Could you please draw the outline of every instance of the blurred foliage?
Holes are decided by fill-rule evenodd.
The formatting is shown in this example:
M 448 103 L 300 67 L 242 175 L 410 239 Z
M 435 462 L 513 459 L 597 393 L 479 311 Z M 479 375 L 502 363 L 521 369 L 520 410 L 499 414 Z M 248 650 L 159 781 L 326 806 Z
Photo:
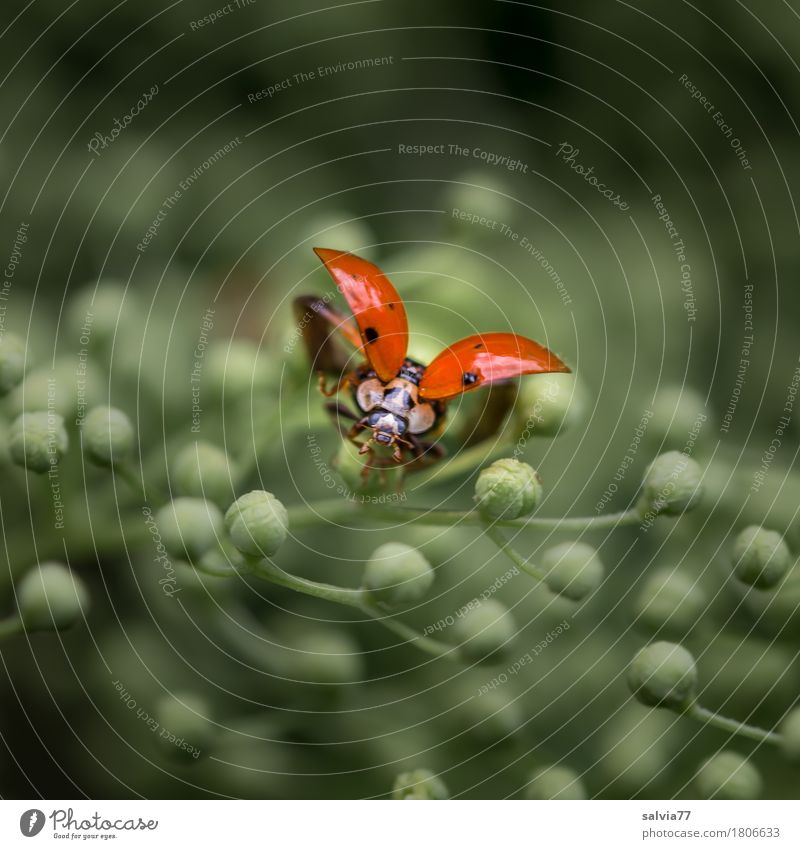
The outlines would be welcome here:
M 699 792 L 797 796 L 797 766 L 760 744 L 632 701 L 624 677 L 633 654 L 653 639 L 679 641 L 696 659 L 699 696 L 707 708 L 771 730 L 797 705 L 800 564 L 797 379 L 798 358 L 797 67 L 800 21 L 787 3 L 621 4 L 382 0 L 331 6 L 312 0 L 255 0 L 199 27 L 208 4 L 39 2 L 2 8 L 0 279 L 0 431 L 3 616 L 33 597 L 42 613 L 41 565 L 65 564 L 81 584 L 62 586 L 72 629 L 8 634 L 2 641 L 0 791 L 4 797 L 479 797 L 690 797 Z M 544 342 L 574 367 L 578 381 L 546 396 L 544 377 L 524 379 L 506 437 L 545 482 L 537 516 L 604 516 L 635 506 L 643 474 L 657 453 L 684 450 L 702 466 L 706 496 L 693 513 L 611 531 L 513 530 L 513 545 L 537 561 L 556 545 L 579 538 L 598 549 L 606 574 L 597 591 L 578 603 L 552 595 L 528 573 L 499 581 L 511 565 L 477 526 L 358 521 L 292 526 L 274 561 L 287 573 L 355 589 L 373 552 L 388 542 L 415 547 L 434 571 L 433 587 L 401 617 L 421 633 L 487 592 L 514 617 L 509 659 L 491 667 L 430 656 L 360 612 L 243 575 L 218 554 L 216 577 L 160 555 L 150 519 L 172 496 L 214 502 L 215 528 L 234 497 L 263 488 L 292 508 L 330 498 L 339 436 L 327 419 L 298 338 L 291 298 L 334 288 L 309 248 L 318 244 L 355 251 L 380 263 L 408 304 L 412 355 L 425 360 L 459 337 L 479 330 L 513 330 Z M 778 587 L 757 590 L 734 577 L 735 537 L 752 524 L 784 534 L 792 559 Z M 54 477 L 35 475 L 11 461 L 21 412 L 63 415 L 70 441 Z M 136 436 L 131 454 L 100 469 L 86 453 L 83 419 L 99 405 L 127 413 Z M 424 488 L 409 477 L 402 506 L 470 509 L 479 465 Z M 444 443 L 453 459 L 460 456 L 459 428 L 489 397 L 479 392 L 453 404 Z M 577 161 L 630 205 L 623 212 L 572 166 Z M 534 660 L 489 689 L 506 666 L 529 652 Z M 515 171 L 472 154 L 477 150 L 520 161 Z M 400 145 L 443 145 L 445 153 L 403 154 Z M 746 150 L 746 169 L 719 121 Z M 379 56 L 383 64 L 348 69 L 347 64 Z M 728 779 L 741 760 L 748 780 Z

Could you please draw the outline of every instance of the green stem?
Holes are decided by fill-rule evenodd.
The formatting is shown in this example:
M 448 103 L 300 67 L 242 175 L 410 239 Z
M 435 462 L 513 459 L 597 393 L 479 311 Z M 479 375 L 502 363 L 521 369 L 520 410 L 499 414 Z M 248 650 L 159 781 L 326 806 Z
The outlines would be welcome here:
M 349 589 L 306 579 L 288 573 L 266 560 L 251 560 L 249 564 L 254 575 L 274 583 L 304 594 L 356 608 L 365 613 L 391 631 L 407 640 L 421 650 L 438 657 L 442 657 L 456 661 L 460 658 L 455 648 L 427 637 L 389 615 L 371 601 L 364 589 Z
M 713 726 L 732 734 L 753 740 L 778 745 L 782 744 L 783 738 L 777 733 L 721 716 L 695 703 L 687 711 L 687 715 L 696 720 L 705 724 Z
M 0 621 L 0 639 L 2 639 L 22 633 L 24 629 L 20 618 L 12 615 L 6 619 Z
M 251 561 L 252 571 L 254 575 L 300 593 L 322 599 L 361 609 L 367 601 L 366 592 L 362 589 L 348 589 L 329 584 L 309 580 L 286 572 L 267 560 Z
M 512 519 L 496 519 L 493 524 L 500 527 L 552 529 L 576 531 L 587 530 L 609 529 L 621 526 L 638 524 L 642 519 L 636 509 L 604 516 L 584 517 L 555 517 L 551 518 L 535 517 Z M 478 510 L 463 511 L 429 510 L 422 508 L 390 508 L 367 506 L 364 512 L 397 520 L 415 521 L 422 524 L 484 526 L 485 520 Z
M 354 508 L 351 502 L 341 499 L 332 499 L 289 509 L 289 524 L 293 529 L 328 523 L 347 522 L 359 516 L 370 519 L 394 522 L 414 522 L 421 524 L 444 526 L 459 525 L 485 527 L 485 518 L 476 510 L 463 511 L 389 506 L 364 503 L 359 511 Z M 641 514 L 635 509 L 601 516 L 583 517 L 531 517 L 515 519 L 497 519 L 493 524 L 499 527 L 525 528 L 572 531 L 611 529 L 618 527 L 635 525 L 641 523 Z
M 227 578 L 252 572 L 251 566 L 242 559 L 232 557 L 228 556 L 228 561 L 215 561 L 211 558 L 205 557 L 195 561 L 193 565 L 196 571 L 206 576 L 218 578 Z
M 389 630 L 411 643 L 416 647 L 434 656 L 458 662 L 461 658 L 457 648 L 425 636 L 411 627 L 387 614 L 372 604 L 365 604 L 361 609 Z
M 133 466 L 126 462 L 121 462 L 116 464 L 112 468 L 112 473 L 116 475 L 124 481 L 141 500 L 143 504 L 147 503 L 147 495 L 143 479 L 137 474 Z
M 487 523 L 485 529 L 485 533 L 495 544 L 518 568 L 535 578 L 541 581 L 546 581 L 546 573 L 534 564 L 529 562 L 512 547 L 497 528 L 493 525 Z
M 314 502 L 309 502 L 305 504 L 287 508 L 289 523 L 289 527 L 292 531 L 321 524 L 331 523 L 336 524 L 349 521 L 357 515 L 352 502 L 342 498 L 337 498 Z

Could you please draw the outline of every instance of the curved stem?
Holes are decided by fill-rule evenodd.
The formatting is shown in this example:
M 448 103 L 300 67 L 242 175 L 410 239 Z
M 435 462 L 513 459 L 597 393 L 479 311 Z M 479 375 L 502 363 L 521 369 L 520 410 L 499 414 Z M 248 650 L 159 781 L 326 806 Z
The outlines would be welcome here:
M 299 505 L 287 508 L 289 527 L 291 531 L 321 524 L 346 522 L 356 516 L 357 512 L 354 508 L 353 503 L 341 498 L 337 498 L 314 502 L 309 502 L 304 505 Z
M 571 530 L 589 530 L 606 529 L 629 525 L 637 524 L 642 520 L 636 509 L 602 516 L 586 517 L 532 517 L 513 519 L 498 519 L 493 521 L 493 525 L 501 527 Z M 365 515 L 373 514 L 377 516 L 399 520 L 413 521 L 423 524 L 446 525 L 463 524 L 469 526 L 485 526 L 485 519 L 478 510 L 460 511 L 438 510 L 428 510 L 423 508 L 366 506 L 364 510 Z
M 534 564 L 529 562 L 513 548 L 494 525 L 487 523 L 485 529 L 486 534 L 505 555 L 520 569 L 526 573 L 539 580 L 544 582 L 547 574 Z
M 687 715 L 696 720 L 705 724 L 713 726 L 735 735 L 758 741 L 779 745 L 784 741 L 780 734 L 719 715 L 705 708 L 695 702 L 687 711 Z
M 144 481 L 136 471 L 134 467 L 128 462 L 118 462 L 112 468 L 112 475 L 116 475 L 124 481 L 130 488 L 141 500 L 142 504 L 146 504 L 148 501 L 146 489 Z M 165 499 L 158 499 L 160 503 Z
M 276 584 L 307 595 L 361 609 L 367 602 L 366 592 L 362 589 L 349 589 L 307 579 L 288 573 L 267 560 L 251 561 L 252 574 Z
M 368 598 L 366 591 L 362 589 L 349 589 L 305 579 L 288 573 L 266 560 L 259 560 L 248 563 L 253 575 L 301 593 L 326 600 L 336 602 L 359 609 L 397 635 L 405 639 L 421 650 L 438 657 L 444 657 L 450 660 L 459 661 L 460 657 L 456 648 L 424 636 L 385 612 Z
M 416 647 L 432 655 L 454 661 L 460 661 L 461 658 L 457 648 L 425 636 L 406 624 L 394 618 L 375 606 L 367 603 L 361 609 L 389 630 L 411 643 Z
M 216 563 L 212 560 L 206 557 L 201 558 L 193 562 L 193 568 L 202 575 L 218 578 L 227 578 L 252 573 L 252 567 L 243 558 L 238 559 L 228 556 L 226 551 L 229 560 Z
M 415 522 L 422 524 L 446 526 L 459 525 L 474 527 L 485 527 L 485 520 L 478 510 L 461 511 L 404 507 L 364 503 L 357 511 L 350 502 L 340 499 L 333 499 L 288 509 L 290 528 L 301 528 L 328 522 L 345 522 L 359 516 L 370 519 L 397 522 Z M 501 527 L 551 529 L 570 531 L 610 529 L 639 524 L 642 517 L 637 509 L 629 510 L 602 516 L 582 517 L 531 517 L 515 519 L 495 519 L 493 525 Z

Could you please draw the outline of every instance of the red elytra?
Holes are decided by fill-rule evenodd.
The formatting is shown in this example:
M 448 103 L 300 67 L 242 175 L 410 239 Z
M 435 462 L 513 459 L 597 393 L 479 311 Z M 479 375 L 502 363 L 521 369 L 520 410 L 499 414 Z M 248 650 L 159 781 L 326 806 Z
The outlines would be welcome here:
M 408 321 L 401 297 L 387 276 L 374 264 L 351 253 L 323 248 L 314 248 L 352 310 L 356 326 L 323 299 L 307 296 L 295 299 L 295 308 L 310 356 L 320 376 L 320 388 L 329 397 L 349 386 L 360 415 L 339 404 L 328 405 L 330 412 L 356 420 L 346 435 L 360 446 L 362 453 L 372 453 L 373 444 L 392 448 L 391 462 L 402 462 L 405 450 L 411 453 L 412 468 L 421 465 L 427 454 L 434 458 L 443 452 L 435 443 L 422 440 L 421 435 L 434 435 L 444 420 L 446 402 L 466 392 L 528 374 L 570 371 L 569 367 L 547 348 L 528 338 L 507 331 L 478 334 L 462 339 L 442 351 L 427 367 L 408 358 Z M 367 363 L 358 368 L 347 371 L 348 356 L 336 342 L 339 337 L 362 354 Z M 332 390 L 325 389 L 325 377 L 332 374 L 339 380 Z M 358 438 L 364 429 L 372 432 L 364 444 Z

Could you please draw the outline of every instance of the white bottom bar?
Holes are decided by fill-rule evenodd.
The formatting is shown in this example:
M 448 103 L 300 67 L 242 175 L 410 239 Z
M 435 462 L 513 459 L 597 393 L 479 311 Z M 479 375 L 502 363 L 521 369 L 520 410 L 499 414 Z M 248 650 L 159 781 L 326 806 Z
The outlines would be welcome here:
M 703 846 L 769 847 L 800 846 L 799 803 L 795 801 L 709 802 L 657 802 L 593 801 L 589 802 L 465 801 L 407 803 L 394 801 L 57 801 L 0 801 L 0 844 L 4 847 L 77 844 L 136 845 L 177 849 L 187 845 L 194 847 L 323 847 L 327 849 L 413 849 L 432 847 L 500 849 L 503 845 L 533 847 L 564 847 Z

